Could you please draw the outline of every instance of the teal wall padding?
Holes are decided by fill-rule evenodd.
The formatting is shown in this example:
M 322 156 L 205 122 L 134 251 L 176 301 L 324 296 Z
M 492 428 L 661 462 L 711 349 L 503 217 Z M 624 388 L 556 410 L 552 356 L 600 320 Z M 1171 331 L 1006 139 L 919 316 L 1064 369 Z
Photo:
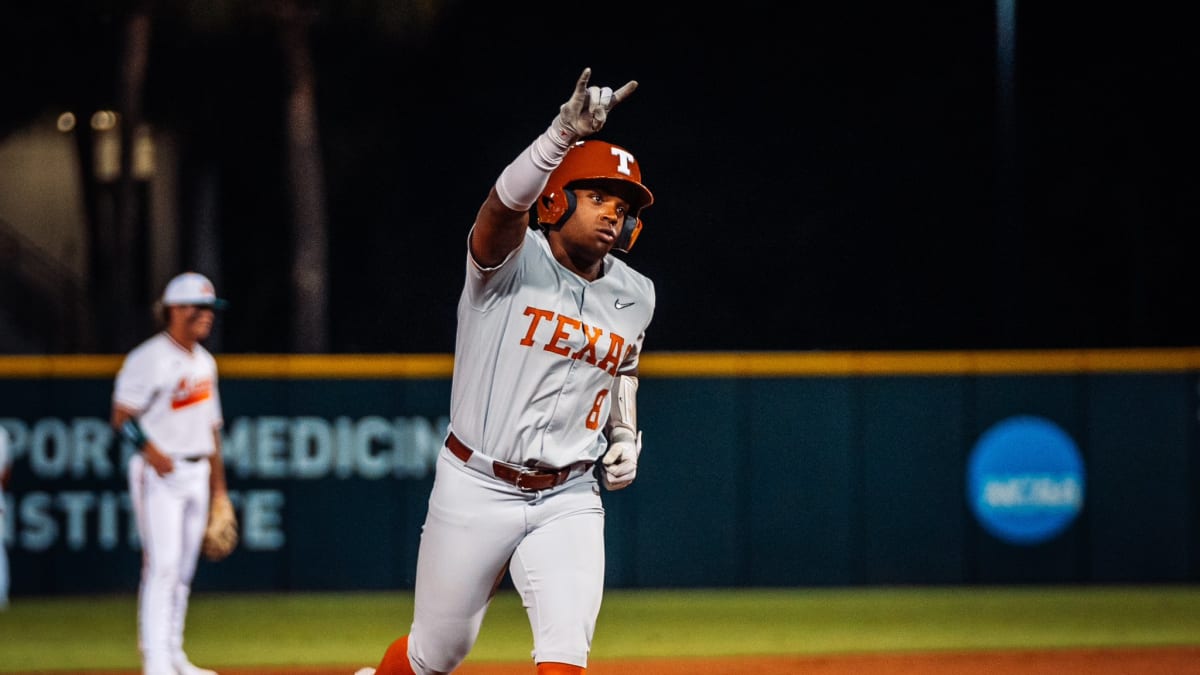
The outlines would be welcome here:
M 1197 377 L 1190 372 L 981 374 L 840 374 L 809 376 L 644 377 L 638 398 L 645 443 L 637 481 L 627 490 L 605 494 L 608 586 L 649 588 L 1198 581 Z M 195 587 L 202 590 L 411 589 L 433 465 L 449 411 L 449 378 L 270 378 L 223 379 L 230 486 L 240 495 L 244 529 L 259 537 L 221 564 L 202 563 Z M 136 590 L 140 551 L 130 539 L 122 446 L 97 436 L 107 432 L 111 378 L 84 377 L 0 378 L 0 423 L 25 435 L 8 493 L 7 534 L 14 595 Z M 1022 546 L 1001 540 L 980 525 L 968 504 L 965 473 L 973 446 L 991 425 L 1016 415 L 1036 415 L 1059 425 L 1077 443 L 1087 469 L 1083 511 L 1050 541 Z M 36 462 L 29 452 L 35 427 L 43 444 Z

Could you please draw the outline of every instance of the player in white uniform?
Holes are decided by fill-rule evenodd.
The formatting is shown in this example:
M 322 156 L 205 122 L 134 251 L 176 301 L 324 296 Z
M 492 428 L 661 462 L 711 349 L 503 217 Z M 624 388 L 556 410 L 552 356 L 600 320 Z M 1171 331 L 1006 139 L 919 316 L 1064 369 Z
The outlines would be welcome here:
M 217 364 L 212 354 L 199 343 L 211 333 L 215 311 L 224 306 L 207 277 L 189 271 L 170 280 L 161 299 L 160 317 L 166 328 L 130 351 L 115 379 L 111 425 L 141 452 L 132 456 L 128 468 L 129 488 L 143 550 L 138 606 L 138 639 L 145 675 L 217 675 L 190 663 L 183 649 L 183 634 L 192 582 L 196 570 L 211 499 L 227 493 L 221 447 L 222 412 L 219 397 Z
M 597 481 L 614 491 L 633 481 L 640 447 L 635 402 L 639 353 L 656 304 L 653 283 L 609 251 L 630 249 L 641 227 L 639 212 L 654 201 L 633 155 L 623 148 L 597 140 L 579 141 L 601 129 L 610 110 L 635 90 L 634 80 L 617 90 L 589 85 L 590 69 L 584 69 L 573 94 L 547 129 L 502 172 L 480 209 L 468 237 L 465 284 L 460 298 L 448 438 L 439 458 L 419 548 L 415 585 L 415 608 L 410 633 L 390 644 L 377 669 L 363 668 L 357 673 L 383 675 L 449 673 L 460 665 L 476 641 L 487 606 L 507 569 L 526 609 L 533 634 L 533 657 L 539 675 L 584 674 L 603 591 L 605 567 L 604 513 Z M 529 210 L 537 202 L 538 229 L 529 228 Z

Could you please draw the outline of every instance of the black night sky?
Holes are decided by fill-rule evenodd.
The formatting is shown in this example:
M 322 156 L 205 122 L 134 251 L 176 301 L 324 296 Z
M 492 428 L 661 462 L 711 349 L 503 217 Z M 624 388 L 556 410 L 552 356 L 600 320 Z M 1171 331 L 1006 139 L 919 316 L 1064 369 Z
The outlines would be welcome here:
M 996 8 L 990 2 L 739 3 L 711 11 L 694 4 L 623 2 L 593 4 L 448 2 L 426 28 L 386 31 L 365 8 L 385 3 L 321 3 L 311 32 L 330 236 L 330 333 L 333 352 L 450 352 L 464 263 L 466 232 L 482 199 L 502 168 L 549 124 L 584 66 L 592 66 L 594 84 L 641 83 L 633 98 L 615 110 L 601 137 L 632 149 L 657 202 L 642 214 L 646 227 L 627 261 L 657 282 L 658 308 L 646 350 L 939 349 L 1180 346 L 1200 344 L 1194 256 L 1200 215 L 1196 96 L 1197 41 L 1179 9 L 1080 3 L 1020 3 L 1011 83 L 998 77 Z M 219 182 L 222 294 L 233 302 L 222 321 L 223 352 L 287 351 L 290 237 L 284 159 L 282 62 L 268 22 L 252 17 L 203 30 L 163 2 L 157 11 L 144 105 L 147 119 L 181 133 L 184 226 L 192 171 L 215 167 Z M 70 3 L 30 14 L 3 9 L 0 141 L 50 106 L 112 104 L 121 3 Z

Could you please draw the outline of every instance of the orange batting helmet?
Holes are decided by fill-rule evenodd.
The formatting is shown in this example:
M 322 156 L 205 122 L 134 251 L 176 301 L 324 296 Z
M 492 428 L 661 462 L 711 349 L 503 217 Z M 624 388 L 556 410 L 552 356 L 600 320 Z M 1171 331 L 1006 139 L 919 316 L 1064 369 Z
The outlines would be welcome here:
M 575 210 L 575 198 L 570 189 L 574 183 L 596 180 L 617 181 L 630 187 L 630 210 L 614 245 L 615 249 L 627 252 L 634 244 L 642 227 L 640 211 L 653 203 L 653 194 L 642 184 L 640 167 L 631 152 L 619 146 L 598 140 L 588 140 L 575 143 L 567 152 L 560 166 L 553 171 L 537 203 L 537 220 L 542 225 L 557 226 L 566 221 Z

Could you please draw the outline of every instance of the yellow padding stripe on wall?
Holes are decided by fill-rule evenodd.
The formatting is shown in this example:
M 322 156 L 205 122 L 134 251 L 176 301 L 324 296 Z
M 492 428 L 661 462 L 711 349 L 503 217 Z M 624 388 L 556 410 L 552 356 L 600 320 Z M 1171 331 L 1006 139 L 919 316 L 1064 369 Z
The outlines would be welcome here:
M 641 357 L 642 376 L 671 378 L 710 377 L 921 376 L 1188 372 L 1200 370 L 1200 348 L 1164 348 L 1158 349 L 965 351 L 817 352 L 652 352 Z M 263 355 L 226 354 L 217 356 L 222 378 L 263 379 L 443 379 L 452 375 L 453 357 L 448 354 Z M 117 355 L 57 355 L 53 356 L 0 356 L 0 379 L 114 377 L 124 356 Z
M 265 355 L 226 354 L 217 356 L 220 378 L 269 379 L 309 378 L 314 379 L 447 379 L 452 373 L 453 357 L 447 354 Z M 67 356 L 0 356 L 0 378 L 78 378 L 115 377 L 125 356 L 95 355 L 71 355 Z
M 828 352 L 660 353 L 645 355 L 642 360 L 642 373 L 647 376 L 670 377 L 800 377 L 823 376 L 879 376 L 896 375 L 931 376 L 1030 374 L 1066 374 L 1140 372 L 1186 372 L 1200 369 L 1200 349 L 956 351 Z

